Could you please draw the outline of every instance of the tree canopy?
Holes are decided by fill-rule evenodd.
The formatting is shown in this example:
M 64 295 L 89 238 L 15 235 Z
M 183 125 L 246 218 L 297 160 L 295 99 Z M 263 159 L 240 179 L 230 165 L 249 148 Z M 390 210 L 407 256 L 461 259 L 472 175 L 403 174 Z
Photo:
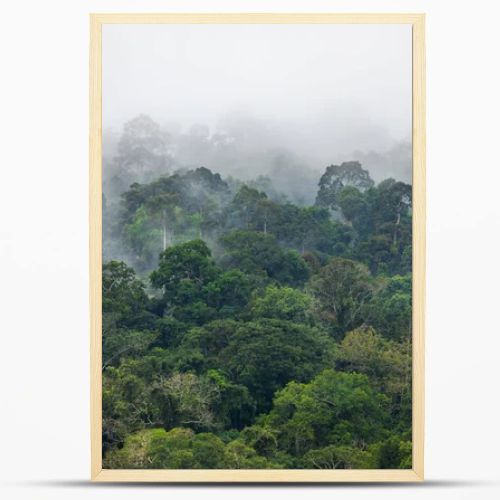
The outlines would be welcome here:
M 362 165 L 356 161 L 328 166 L 319 180 L 315 205 L 292 203 L 268 177 L 251 180 L 226 179 L 204 167 L 171 169 L 171 138 L 144 116 L 126 125 L 114 162 L 114 174 L 129 182 L 105 207 L 104 255 L 102 287 L 103 337 L 103 466 L 114 468 L 182 468 L 205 469 L 236 468 L 326 468 L 411 468 L 412 187 L 389 178 L 376 185 Z M 191 130 L 178 147 L 201 147 L 209 140 L 204 129 Z M 138 182 L 130 176 L 141 164 L 150 173 Z

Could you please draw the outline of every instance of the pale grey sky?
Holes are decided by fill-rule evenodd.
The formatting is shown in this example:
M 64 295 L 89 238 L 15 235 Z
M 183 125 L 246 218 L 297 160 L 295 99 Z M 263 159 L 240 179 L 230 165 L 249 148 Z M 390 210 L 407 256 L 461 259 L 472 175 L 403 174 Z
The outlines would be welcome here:
M 177 122 L 184 128 L 196 123 L 208 124 L 213 131 L 224 117 L 231 113 L 248 114 L 271 125 L 276 134 L 279 145 L 298 149 L 298 153 L 307 157 L 316 156 L 321 160 L 341 158 L 353 151 L 386 151 L 402 140 L 409 140 L 411 136 L 411 25 L 170 25 L 104 25 L 103 30 L 103 126 L 119 130 L 124 122 L 141 113 L 148 114 L 161 124 Z

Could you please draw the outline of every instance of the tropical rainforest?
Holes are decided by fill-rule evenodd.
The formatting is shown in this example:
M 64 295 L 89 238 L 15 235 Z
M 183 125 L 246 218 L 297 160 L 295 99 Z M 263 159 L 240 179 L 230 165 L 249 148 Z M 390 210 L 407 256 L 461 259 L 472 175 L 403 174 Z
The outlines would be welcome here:
M 285 190 L 277 180 L 262 175 L 245 179 L 221 175 L 212 167 L 176 164 L 173 146 L 152 119 L 141 115 L 127 124 L 112 157 L 104 160 L 102 306 L 102 446 L 104 468 L 153 469 L 402 469 L 412 467 L 411 391 L 412 279 L 412 185 L 389 178 L 375 184 L 367 170 L 357 160 L 322 167 L 314 192 L 300 198 Z

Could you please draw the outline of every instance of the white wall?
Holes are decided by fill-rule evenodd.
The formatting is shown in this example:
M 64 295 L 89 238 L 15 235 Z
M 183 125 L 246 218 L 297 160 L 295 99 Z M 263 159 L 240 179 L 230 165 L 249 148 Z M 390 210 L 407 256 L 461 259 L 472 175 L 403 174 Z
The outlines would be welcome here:
M 0 83 L 1 165 L 0 186 L 1 346 L 0 475 L 5 480 L 6 498 L 42 498 L 147 497 L 201 495 L 205 498 L 250 498 L 262 494 L 291 499 L 313 494 L 323 499 L 337 494 L 345 498 L 401 498 L 499 498 L 499 485 L 488 482 L 499 477 L 499 355 L 500 345 L 499 294 L 500 214 L 498 190 L 500 175 L 498 124 L 500 87 L 498 10 L 496 1 L 296 1 L 292 0 L 216 1 L 19 1 L 3 2 L 0 31 L 1 69 Z M 427 13 L 428 125 L 428 259 L 426 472 L 429 485 L 410 487 L 318 487 L 314 489 L 254 488 L 167 489 L 151 487 L 145 489 L 84 486 L 89 474 L 88 335 L 87 143 L 88 125 L 88 12 L 122 11 L 194 11 L 423 11 Z

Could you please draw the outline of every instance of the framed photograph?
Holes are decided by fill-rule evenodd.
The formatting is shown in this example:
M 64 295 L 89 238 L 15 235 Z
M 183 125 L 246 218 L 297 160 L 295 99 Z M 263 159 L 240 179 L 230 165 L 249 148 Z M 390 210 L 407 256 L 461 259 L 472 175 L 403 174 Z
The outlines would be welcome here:
M 423 481 L 424 432 L 425 159 L 424 14 L 270 14 L 91 14 L 90 26 L 90 256 L 92 479 L 97 481 L 254 482 Z

